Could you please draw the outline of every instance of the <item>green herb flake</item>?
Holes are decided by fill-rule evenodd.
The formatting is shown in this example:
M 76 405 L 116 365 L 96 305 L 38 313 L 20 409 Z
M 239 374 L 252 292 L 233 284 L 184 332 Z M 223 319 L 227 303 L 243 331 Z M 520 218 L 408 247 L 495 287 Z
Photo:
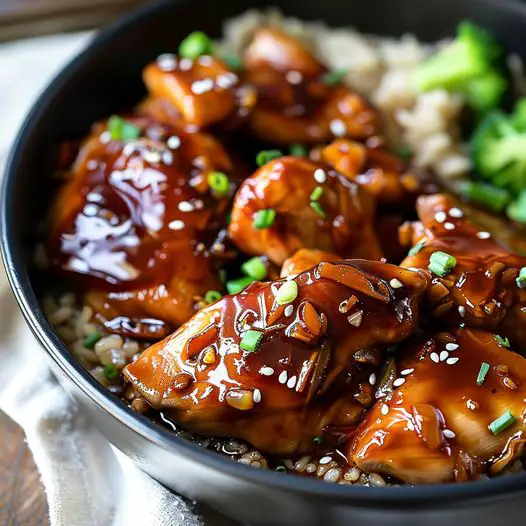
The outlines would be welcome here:
M 246 351 L 251 352 L 256 352 L 260 345 L 264 335 L 264 333 L 259 331 L 253 330 L 247 330 L 243 335 L 239 344 L 240 348 Z

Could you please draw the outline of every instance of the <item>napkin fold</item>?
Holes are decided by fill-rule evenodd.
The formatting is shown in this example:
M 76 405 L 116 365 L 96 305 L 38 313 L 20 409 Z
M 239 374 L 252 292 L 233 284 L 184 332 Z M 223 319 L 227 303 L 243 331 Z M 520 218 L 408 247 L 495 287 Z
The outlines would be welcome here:
M 48 501 L 51 526 L 128 526 L 135 523 L 144 526 L 201 526 L 205 523 L 189 503 L 179 496 L 175 495 L 141 471 L 125 456 L 110 445 L 100 433 L 86 422 L 75 402 L 55 380 L 49 371 L 44 354 L 28 329 L 17 306 L 2 269 L 0 275 L 0 408 L 22 427 L 40 473 Z M 0 46 L 0 100 L 4 101 L 0 131 L 0 173 L 4 172 L 5 157 L 23 117 L 39 93 L 71 57 L 84 47 L 91 37 L 90 32 L 32 39 Z M 214 515 L 205 524 L 228 524 Z

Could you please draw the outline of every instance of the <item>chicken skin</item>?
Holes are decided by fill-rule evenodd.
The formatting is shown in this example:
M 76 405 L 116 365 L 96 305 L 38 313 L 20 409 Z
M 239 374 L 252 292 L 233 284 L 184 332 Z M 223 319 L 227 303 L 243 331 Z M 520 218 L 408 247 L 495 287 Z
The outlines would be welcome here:
M 267 163 L 242 183 L 234 201 L 229 232 L 230 237 L 241 250 L 252 255 L 266 255 L 273 263 L 280 265 L 300 248 L 315 249 L 336 253 L 345 258 L 364 258 L 376 260 L 382 256 L 372 229 L 374 205 L 371 197 L 358 186 L 335 171 L 326 171 L 317 164 L 304 158 L 292 157 L 282 157 Z M 271 224 L 265 227 L 258 226 L 258 216 L 269 211 L 276 215 Z
M 227 174 L 233 174 L 233 167 L 228 155 L 216 140 L 205 134 L 190 134 L 154 123 L 145 118 L 116 121 L 134 135 L 133 139 L 113 138 L 105 123 L 96 125 L 91 136 L 84 142 L 67 182 L 57 200 L 52 217 L 51 254 L 57 267 L 76 279 L 87 291 L 86 300 L 106 322 L 119 315 L 134 318 L 156 318 L 177 327 L 193 315 L 197 301 L 210 289 L 221 290 L 221 285 L 205 245 L 223 223 L 229 195 L 234 192 L 234 184 L 228 183 Z M 220 171 L 228 184 L 220 195 L 209 185 L 209 176 Z
M 408 337 L 418 323 L 418 306 L 426 285 L 425 277 L 418 271 L 405 270 L 385 263 L 357 260 L 341 263 L 322 263 L 290 280 L 253 284 L 239 294 L 225 297 L 203 309 L 171 336 L 147 349 L 138 360 L 124 368 L 124 376 L 153 408 L 162 411 L 192 431 L 210 435 L 243 438 L 261 450 L 277 454 L 307 452 L 313 448 L 313 437 L 353 429 L 373 401 L 373 388 L 368 379 L 381 365 L 383 349 Z
M 521 455 L 526 437 L 526 361 L 522 356 L 503 347 L 492 333 L 467 329 L 459 329 L 454 333 L 440 333 L 409 346 L 401 355 L 399 363 L 399 377 L 394 382 L 395 390 L 392 395 L 377 402 L 360 426 L 349 448 L 349 458 L 367 472 L 380 472 L 409 483 L 433 483 L 470 480 L 482 473 L 497 474 Z
M 301 249 L 285 260 L 281 268 L 280 277 L 283 278 L 290 276 L 294 276 L 311 268 L 322 262 L 333 262 L 340 261 L 342 258 L 336 254 L 315 249 Z
M 406 268 L 417 268 L 427 270 L 431 284 L 426 295 L 434 317 L 442 318 L 452 324 L 464 323 L 469 326 L 498 332 L 501 336 L 509 338 L 518 351 L 526 351 L 526 289 L 518 278 L 520 272 L 526 265 L 526 258 L 513 253 L 496 242 L 491 233 L 480 229 L 466 218 L 462 209 L 453 205 L 449 196 L 439 195 L 420 197 L 417 202 L 417 210 L 421 221 L 403 230 L 401 234 L 405 241 L 409 241 L 414 246 L 401 265 Z M 441 276 L 429 270 L 431 256 L 437 251 L 455 257 L 454 267 Z
M 296 142 L 310 144 L 328 142 L 331 138 L 347 136 L 361 141 L 379 134 L 380 126 L 378 113 L 359 95 L 341 84 L 338 79 L 334 80 L 302 42 L 277 27 L 265 27 L 257 30 L 245 51 L 244 60 L 247 82 L 256 88 L 258 95 L 258 101 L 250 117 L 250 124 L 252 132 L 261 139 L 275 144 L 288 145 Z

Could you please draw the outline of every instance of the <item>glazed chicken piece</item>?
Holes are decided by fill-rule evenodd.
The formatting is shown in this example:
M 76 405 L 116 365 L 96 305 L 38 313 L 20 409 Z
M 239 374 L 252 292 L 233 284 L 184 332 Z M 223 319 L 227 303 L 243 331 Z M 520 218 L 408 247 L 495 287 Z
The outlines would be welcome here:
M 371 197 L 358 186 L 335 171 L 326 171 L 317 164 L 304 158 L 292 157 L 282 157 L 266 164 L 244 181 L 235 197 L 229 229 L 229 236 L 241 250 L 252 255 L 265 255 L 274 263 L 279 265 L 301 248 L 316 249 L 336 253 L 345 258 L 364 258 L 374 260 L 380 259 L 381 253 L 371 226 L 374 214 L 374 204 Z M 262 216 L 269 213 L 276 215 L 270 224 L 262 227 L 259 221 Z
M 257 30 L 245 51 L 244 60 L 247 82 L 254 86 L 258 93 L 258 100 L 250 119 L 251 130 L 258 137 L 271 143 L 287 145 L 298 142 L 308 144 L 327 142 L 333 137 L 349 136 L 360 141 L 379 134 L 380 126 L 378 113 L 361 97 L 338 81 L 334 82 L 328 81 L 328 71 L 299 40 L 276 27 L 265 27 Z
M 421 221 L 402 230 L 401 237 L 414 246 L 402 264 L 403 267 L 425 269 L 431 282 L 427 292 L 427 299 L 434 317 L 443 318 L 449 323 L 457 324 L 464 323 L 470 326 L 498 332 L 501 336 L 509 338 L 518 351 L 526 351 L 526 285 L 518 279 L 521 268 L 526 267 L 526 258 L 513 253 L 496 243 L 491 233 L 480 229 L 466 218 L 462 209 L 453 205 L 449 196 L 440 195 L 420 197 L 417 202 L 417 211 Z M 429 271 L 430 259 L 435 252 L 441 252 L 454 257 L 456 262 L 453 268 L 442 276 Z
M 290 280 L 253 284 L 239 294 L 225 297 L 203 309 L 171 336 L 147 349 L 138 360 L 124 368 L 124 376 L 150 405 L 195 433 L 244 439 L 263 451 L 278 454 L 306 453 L 314 448 L 313 437 L 324 435 L 324 444 L 334 442 L 336 437 L 348 436 L 373 401 L 373 388 L 369 381 L 371 373 L 378 371 L 384 348 L 408 337 L 416 327 L 420 300 L 426 286 L 425 277 L 418 271 L 411 271 L 383 263 L 357 260 L 340 263 L 322 263 Z
M 224 196 L 209 187 L 208 176 L 213 170 L 233 175 L 233 167 L 227 154 L 216 140 L 206 134 L 190 134 L 157 124 L 145 119 L 130 119 L 119 123 L 136 138 L 123 140 L 113 137 L 104 124 L 96 125 L 91 136 L 84 143 L 53 210 L 50 246 L 53 263 L 62 271 L 74 276 L 87 291 L 86 300 L 104 320 L 109 322 L 114 318 L 156 318 L 177 327 L 193 315 L 197 301 L 210 289 L 222 290 L 205 244 L 217 231 L 224 222 L 229 195 L 235 190 L 232 181 Z M 113 328 L 126 325 L 123 319 L 117 319 L 107 326 Z
M 361 424 L 350 446 L 349 457 L 362 471 L 389 474 L 407 483 L 433 483 L 468 480 L 477 477 L 480 473 L 497 474 L 521 455 L 526 436 L 526 359 L 498 344 L 494 334 L 477 330 L 459 329 L 455 334 L 442 333 L 409 346 L 402 354 L 398 368 L 399 376 L 393 384 L 398 387 L 391 396 L 378 401 Z
M 191 127 L 194 132 L 196 128 L 208 127 L 226 120 L 232 125 L 249 114 L 256 101 L 256 93 L 253 88 L 241 82 L 237 74 L 232 71 L 218 58 L 207 55 L 201 56 L 194 61 L 187 58 L 179 58 L 170 54 L 163 54 L 144 69 L 143 78 L 150 96 L 139 109 L 141 113 L 146 114 L 161 122 L 177 125 L 184 124 Z
M 333 262 L 340 261 L 342 258 L 336 254 L 315 249 L 301 249 L 285 260 L 282 266 L 280 275 L 281 279 L 290 276 L 294 276 L 311 268 L 322 262 Z

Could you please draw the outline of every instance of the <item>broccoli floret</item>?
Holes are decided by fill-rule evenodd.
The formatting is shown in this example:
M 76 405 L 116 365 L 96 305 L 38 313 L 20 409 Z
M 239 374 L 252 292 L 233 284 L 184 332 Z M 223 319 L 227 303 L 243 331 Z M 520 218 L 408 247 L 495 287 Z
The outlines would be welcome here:
M 465 95 L 468 105 L 478 113 L 483 114 L 497 107 L 508 87 L 508 83 L 501 73 L 496 70 L 491 70 L 467 82 L 461 91 Z
M 517 106 L 513 114 L 509 116 L 499 111 L 492 112 L 485 117 L 473 134 L 470 145 L 472 159 L 479 175 L 491 185 L 508 190 L 513 195 L 518 195 L 526 186 L 526 130 L 524 126 L 526 119 L 526 109 L 522 100 Z
M 510 204 L 507 209 L 507 215 L 512 219 L 518 222 L 526 224 L 526 189 L 522 190 L 517 199 Z

